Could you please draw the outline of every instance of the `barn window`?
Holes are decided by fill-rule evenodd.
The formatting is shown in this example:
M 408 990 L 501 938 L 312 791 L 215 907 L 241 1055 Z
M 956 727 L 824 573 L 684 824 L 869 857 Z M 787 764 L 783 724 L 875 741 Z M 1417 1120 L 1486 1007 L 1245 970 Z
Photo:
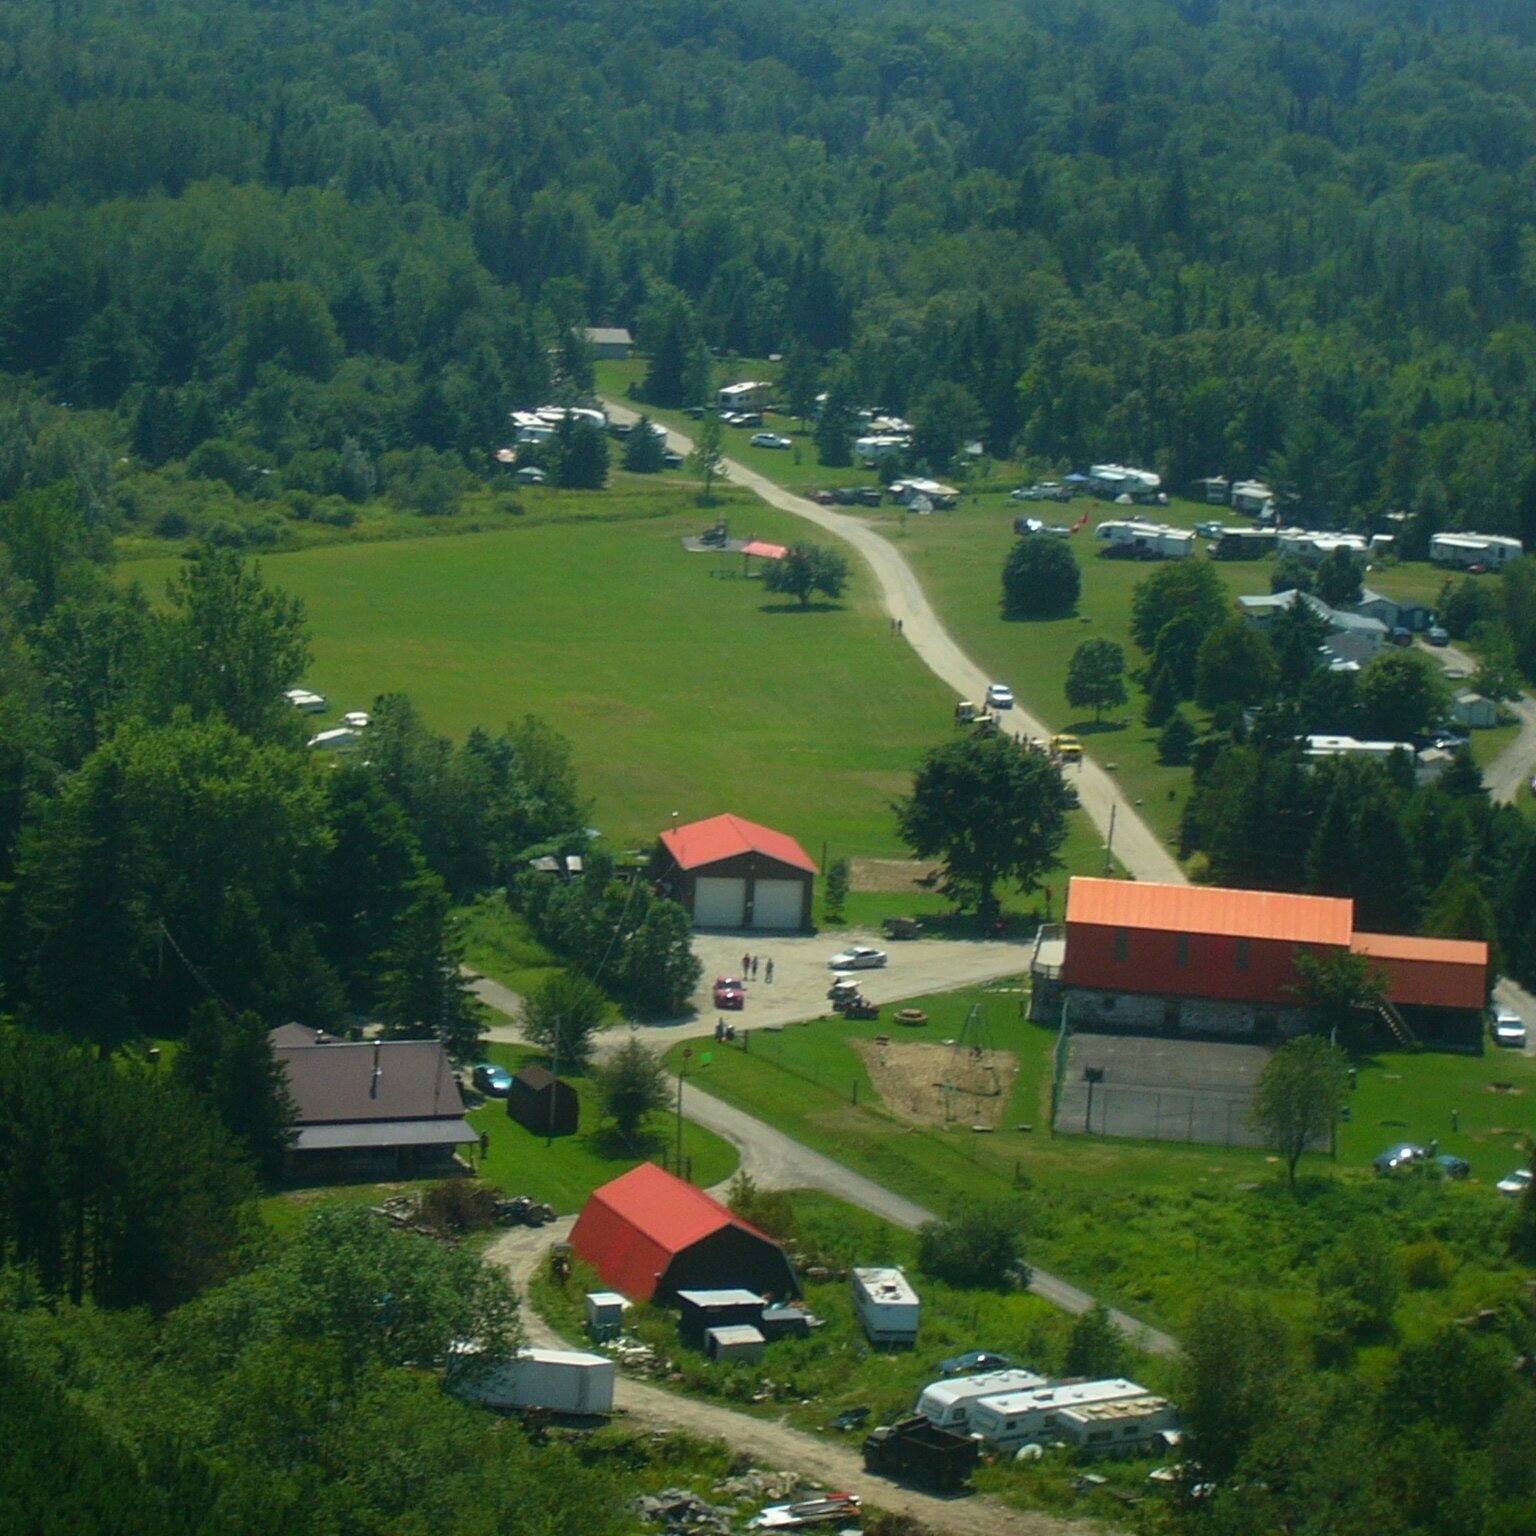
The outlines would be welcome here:
M 1236 968 L 1240 971 L 1248 971 L 1250 962 L 1250 941 L 1246 938 L 1238 938 L 1236 948 Z
M 1176 964 L 1180 967 L 1186 967 L 1189 962 L 1189 937 L 1187 933 L 1181 933 L 1176 936 Z
M 1129 935 L 1126 929 L 1122 928 L 1116 930 L 1114 949 L 1114 957 L 1116 961 L 1124 961 L 1128 958 L 1129 946 Z

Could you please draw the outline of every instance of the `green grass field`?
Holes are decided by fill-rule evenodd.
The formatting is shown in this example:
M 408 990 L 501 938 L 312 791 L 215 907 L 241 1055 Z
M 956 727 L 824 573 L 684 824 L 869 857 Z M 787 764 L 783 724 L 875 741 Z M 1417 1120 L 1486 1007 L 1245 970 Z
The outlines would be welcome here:
M 930 1022 L 918 1029 L 836 1019 L 751 1034 L 693 1073 L 700 1087 L 938 1212 L 962 1197 L 989 1199 L 1021 1193 L 1034 1214 L 1028 1251 L 1033 1259 L 1153 1323 L 1175 1330 L 1201 1278 L 1257 1291 L 1300 1318 L 1309 1294 L 1290 1271 L 1306 1272 L 1342 1228 L 1362 1218 L 1388 1220 L 1404 1243 L 1429 1234 L 1452 1245 L 1458 1256 L 1456 1279 L 1447 1292 L 1404 1300 L 1403 1327 L 1431 1326 L 1435 1319 L 1512 1295 L 1519 1278 L 1503 1259 L 1498 1231 L 1509 1210 L 1491 1186 L 1520 1162 L 1519 1138 L 1536 1128 L 1529 1105 L 1536 1088 L 1536 1062 L 1510 1052 L 1470 1058 L 1420 1053 L 1361 1061 L 1349 1122 L 1340 1127 L 1337 1161 L 1309 1154 L 1297 1195 L 1285 1190 L 1275 1157 L 1260 1150 L 1050 1135 L 1049 1112 L 1055 1032 L 1019 1018 L 1020 993 L 1005 986 L 918 999 Z M 852 1040 L 886 1033 L 896 1041 L 954 1041 L 974 1003 L 982 1004 L 996 1048 L 1016 1053 L 1018 1069 L 1000 1130 L 978 1135 L 959 1114 L 953 1126 L 916 1126 L 879 1101 Z M 1386 1180 L 1373 1177 L 1370 1160 L 1394 1141 L 1431 1141 L 1473 1163 L 1472 1180 L 1456 1185 L 1425 1177 Z

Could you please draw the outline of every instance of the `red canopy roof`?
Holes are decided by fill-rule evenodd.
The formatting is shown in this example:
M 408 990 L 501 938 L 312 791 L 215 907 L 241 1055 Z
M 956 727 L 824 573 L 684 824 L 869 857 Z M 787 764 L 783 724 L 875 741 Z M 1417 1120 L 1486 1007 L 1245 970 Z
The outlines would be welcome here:
M 671 829 L 662 834 L 661 841 L 681 870 L 687 870 L 716 863 L 751 852 L 760 853 L 778 862 L 815 874 L 818 868 L 797 842 L 788 835 L 729 814 L 722 815 Z
M 1069 883 L 1067 924 L 1196 933 L 1347 947 L 1353 934 L 1353 903 L 1349 899 L 1214 887 L 1186 886 L 1075 877 Z
M 772 1240 L 704 1192 L 651 1163 L 643 1163 L 592 1193 L 572 1232 L 571 1241 L 577 1256 L 596 1267 L 605 1283 L 637 1302 L 651 1299 L 673 1258 L 723 1227 L 734 1227 L 771 1244 Z
M 744 545 L 742 553 L 748 556 L 756 556 L 768 559 L 779 560 L 785 558 L 788 552 L 788 547 L 763 541 L 753 540 Z
M 1368 957 L 1386 974 L 1389 1000 L 1397 1004 L 1472 1010 L 1481 1009 L 1487 1000 L 1489 954 L 1486 942 L 1355 932 L 1351 946 L 1354 952 Z

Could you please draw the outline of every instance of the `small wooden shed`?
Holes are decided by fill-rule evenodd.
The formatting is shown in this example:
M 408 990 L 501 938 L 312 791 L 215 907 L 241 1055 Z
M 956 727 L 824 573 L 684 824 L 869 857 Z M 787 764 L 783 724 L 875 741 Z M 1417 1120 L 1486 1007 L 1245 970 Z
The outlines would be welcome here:
M 579 1098 L 576 1090 L 543 1067 L 530 1064 L 514 1075 L 507 1102 L 508 1115 L 533 1133 L 548 1135 L 569 1135 L 577 1132 L 579 1120 Z
M 765 1344 L 763 1334 L 754 1326 L 743 1324 L 709 1328 L 704 1335 L 705 1353 L 716 1362 L 724 1361 L 754 1363 L 762 1360 Z

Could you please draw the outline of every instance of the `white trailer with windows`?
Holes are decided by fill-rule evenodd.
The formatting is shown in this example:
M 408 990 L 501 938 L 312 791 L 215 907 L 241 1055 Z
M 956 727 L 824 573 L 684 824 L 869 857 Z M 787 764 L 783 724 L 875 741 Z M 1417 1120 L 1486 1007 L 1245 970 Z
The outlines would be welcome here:
M 1523 554 L 1523 545 L 1517 538 L 1469 533 L 1437 533 L 1431 537 L 1429 555 L 1432 563 L 1462 568 L 1480 565 L 1493 570 L 1501 569 L 1508 561 L 1518 558 Z
M 922 1390 L 914 1411 L 940 1427 L 965 1433 L 969 1429 L 970 1412 L 974 1404 L 981 1399 L 1036 1389 L 1047 1385 L 1047 1378 L 1025 1369 L 1004 1369 L 968 1376 L 949 1378 L 933 1382 Z
M 921 1306 L 920 1299 L 900 1268 L 854 1268 L 851 1282 L 855 1306 L 869 1338 L 874 1343 L 915 1344 L 918 1337 Z
M 1058 1437 L 1081 1454 L 1124 1455 L 1148 1452 L 1168 1446 L 1170 1433 L 1178 1428 L 1175 1412 L 1166 1399 L 1150 1394 L 1142 1396 L 1070 1407 L 1060 1413 L 1057 1428 Z
M 774 386 L 768 381 L 743 381 L 720 387 L 717 397 L 718 406 L 723 411 L 759 410 L 772 403 Z
M 1152 1396 L 1141 1386 L 1123 1378 L 1055 1385 L 978 1399 L 971 1410 L 971 1435 L 1002 1451 L 1013 1451 L 1027 1444 L 1043 1445 L 1067 1438 L 1076 1431 L 1076 1424 L 1064 1426 L 1062 1417 L 1068 1412 L 1105 1404 L 1124 1404 Z

